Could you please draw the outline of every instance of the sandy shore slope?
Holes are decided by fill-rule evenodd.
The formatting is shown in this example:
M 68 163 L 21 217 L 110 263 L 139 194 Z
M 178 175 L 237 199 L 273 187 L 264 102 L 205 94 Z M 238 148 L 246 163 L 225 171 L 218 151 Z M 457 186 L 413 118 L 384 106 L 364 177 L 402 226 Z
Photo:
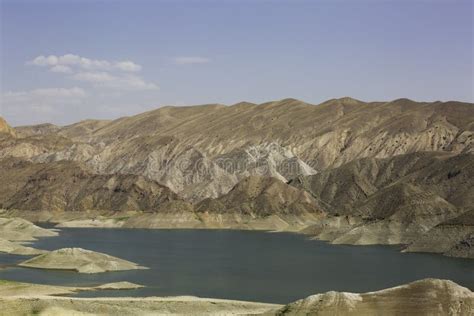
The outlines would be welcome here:
M 10 284 L 3 285 L 0 281 L 0 315 L 160 315 L 311 315 L 337 315 L 341 316 L 350 315 L 366 316 L 387 315 L 431 315 L 471 316 L 474 312 L 474 293 L 467 289 L 449 280 L 429 279 L 424 279 L 407 284 L 379 291 L 365 293 L 329 292 L 313 295 L 301 300 L 285 305 L 281 305 L 184 296 L 178 297 L 151 297 L 143 298 L 119 297 L 85 298 L 53 297 L 55 287 L 30 284 L 22 284 L 24 290 L 20 291 Z M 61 290 L 65 291 L 63 287 L 57 287 L 56 294 Z M 2 286 L 6 288 L 1 291 Z
M 82 273 L 98 273 L 110 271 L 119 271 L 141 269 L 148 269 L 132 262 L 101 253 L 79 248 L 62 248 L 38 256 L 25 261 L 17 265 L 24 267 L 43 269 L 68 270 L 73 270 Z

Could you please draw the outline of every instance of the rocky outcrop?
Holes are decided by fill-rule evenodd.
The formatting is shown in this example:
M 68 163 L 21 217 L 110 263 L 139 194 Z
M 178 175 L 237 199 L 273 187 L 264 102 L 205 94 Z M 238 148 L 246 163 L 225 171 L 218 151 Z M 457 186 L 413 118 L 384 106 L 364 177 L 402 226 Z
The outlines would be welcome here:
M 290 186 L 283 182 L 275 178 L 269 177 L 251 176 L 239 182 L 230 192 L 216 199 L 208 199 L 199 203 L 196 208 L 196 212 L 223 213 L 234 213 L 251 215 L 255 217 L 262 217 L 277 214 L 288 214 L 299 215 L 307 213 L 311 213 L 322 214 L 316 201 L 309 193 Z
M 474 168 L 473 154 L 448 155 L 430 152 L 401 155 L 385 159 L 367 158 L 359 159 L 336 168 L 327 170 L 311 176 L 299 177 L 288 183 L 293 186 L 308 191 L 324 210 L 336 218 L 325 225 L 315 225 L 304 230 L 309 234 L 313 233 L 319 238 L 339 244 L 409 244 L 423 240 L 425 235 L 430 236 L 429 231 L 436 226 L 456 218 L 472 207 Z M 459 223 L 467 223 L 467 217 L 459 217 Z
M 21 126 L 15 127 L 16 134 L 20 137 L 26 137 L 42 135 L 53 134 L 58 132 L 58 131 L 62 128 L 58 126 L 50 123 L 44 123 L 42 124 L 33 125 L 27 126 Z
M 128 261 L 105 254 L 79 248 L 64 248 L 43 254 L 18 264 L 20 266 L 30 268 L 46 269 L 65 270 L 72 270 L 81 273 L 97 273 L 111 271 L 118 271 L 140 269 L 147 269 L 132 262 Z
M 287 305 L 278 311 L 276 315 L 362 315 L 366 316 L 377 315 L 471 315 L 474 310 L 474 293 L 467 289 L 447 280 L 426 279 L 404 285 L 379 291 L 359 294 L 340 292 L 330 292 L 314 295 Z
M 41 132 L 24 132 L 36 129 L 32 127 L 18 129 L 23 137 L 1 145 L 0 157 L 17 156 L 37 162 L 48 162 L 62 160 L 73 160 L 82 162 L 95 173 L 131 174 L 142 175 L 169 187 L 174 191 L 193 201 L 217 197 L 228 192 L 239 180 L 250 175 L 271 176 L 287 180 L 297 175 L 304 175 L 336 167 L 361 158 L 385 158 L 403 154 L 423 151 L 446 152 L 455 154 L 472 152 L 474 143 L 472 118 L 474 110 L 472 104 L 456 102 L 444 102 L 425 103 L 402 99 L 389 102 L 376 102 L 368 103 L 348 98 L 341 98 L 328 101 L 316 106 L 293 99 L 288 99 L 260 104 L 240 103 L 233 106 L 211 105 L 188 107 L 166 107 L 134 116 L 111 121 L 100 121 L 88 120 L 57 129 L 50 127 L 35 128 Z M 227 167 L 222 168 L 222 158 L 233 166 L 231 173 Z M 53 136 L 57 141 L 53 147 Z
M 353 215 L 355 206 L 364 204 L 367 199 L 383 189 L 396 184 L 403 184 L 399 189 L 397 194 L 409 194 L 410 189 L 405 184 L 426 192 L 430 191 L 460 208 L 464 208 L 471 203 L 472 195 L 472 187 L 464 185 L 470 182 L 470 178 L 474 175 L 473 154 L 451 155 L 433 152 L 420 152 L 380 159 L 376 158 L 364 158 L 355 160 L 339 167 L 323 171 L 315 175 L 305 177 L 301 176 L 291 181 L 291 185 L 306 190 L 323 203 L 325 211 L 334 215 Z M 373 209 L 361 206 L 357 212 L 361 216 L 373 216 Z M 388 212 L 383 207 L 377 212 Z
M 229 106 L 215 104 L 189 107 L 164 107 L 144 113 L 111 121 L 87 120 L 63 127 L 44 125 L 18 128 L 17 137 L 0 137 L 0 176 L 5 184 L 0 189 L 0 207 L 25 211 L 93 211 L 141 211 L 165 214 L 160 218 L 152 214 L 141 214 L 117 225 L 133 227 L 151 226 L 221 227 L 252 226 L 251 218 L 263 219 L 271 217 L 272 227 L 286 225 L 318 231 L 318 237 L 338 243 L 369 244 L 411 244 L 430 235 L 433 228 L 471 210 L 474 203 L 474 158 L 474 105 L 458 102 L 415 102 L 404 98 L 388 102 L 364 102 L 346 97 L 313 105 L 291 98 L 257 105 L 244 102 Z M 449 255 L 469 253 L 470 237 L 462 233 L 456 240 L 456 248 Z M 313 221 L 319 210 L 335 218 L 327 227 Z M 273 182 L 257 181 L 262 188 L 248 195 L 253 184 L 248 182 L 247 177 L 273 178 Z M 68 216 L 68 220 L 83 220 L 89 218 Z
M 474 231 L 474 210 L 466 211 L 466 212 L 455 218 L 444 222 L 437 225 L 421 236 L 413 241 L 404 251 L 409 252 L 432 252 L 441 253 L 450 256 L 466 258 L 474 258 L 474 245 L 473 241 Z
M 36 135 L 22 138 L 4 137 L 0 137 L 0 159 L 4 158 L 17 157 L 29 160 L 35 160 L 43 155 L 51 155 L 56 157 L 57 153 L 62 151 L 65 148 L 74 148 L 78 146 L 68 139 L 64 137 L 54 134 L 48 134 L 46 135 Z M 82 155 L 88 155 L 87 150 Z
M 146 298 L 114 297 L 90 298 L 56 297 L 51 295 L 69 294 L 79 290 L 99 289 L 100 287 L 86 288 L 75 288 L 30 284 L 4 281 L 0 281 L 0 301 L 3 313 L 10 314 L 70 315 L 75 314 L 114 314 L 127 315 L 150 314 L 193 315 L 307 315 L 385 315 L 447 315 L 458 316 L 471 315 L 474 308 L 474 294 L 469 289 L 462 287 L 451 281 L 435 279 L 427 279 L 375 292 L 361 293 L 330 292 L 313 295 L 301 300 L 285 305 L 270 304 L 194 297 L 150 297 Z
M 0 160 L 0 175 L 4 181 L 0 193 L 0 204 L 3 208 L 27 210 L 69 211 L 101 210 L 118 211 L 125 210 L 158 211 L 162 205 L 166 206 L 169 202 L 178 199 L 177 195 L 167 188 L 142 176 L 132 175 L 95 175 L 79 163 L 68 161 L 40 164 L 36 164 L 15 159 Z

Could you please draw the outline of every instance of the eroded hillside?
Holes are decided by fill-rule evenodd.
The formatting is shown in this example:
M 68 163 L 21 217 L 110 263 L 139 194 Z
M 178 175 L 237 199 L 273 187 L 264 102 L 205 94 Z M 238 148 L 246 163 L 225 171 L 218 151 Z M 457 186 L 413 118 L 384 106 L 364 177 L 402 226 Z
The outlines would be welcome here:
M 111 121 L 88 120 L 62 127 L 50 124 L 12 128 L 1 120 L 0 155 L 0 174 L 4 184 L 0 189 L 1 207 L 18 212 L 127 211 L 147 213 L 110 225 L 128 227 L 259 227 L 263 229 L 298 229 L 334 243 L 367 244 L 408 244 L 407 251 L 435 251 L 454 256 L 472 257 L 472 241 L 473 227 L 469 220 L 474 202 L 474 104 L 458 102 L 415 102 L 407 99 L 368 103 L 349 98 L 341 98 L 314 105 L 293 99 L 256 104 L 244 102 L 229 106 L 215 104 L 186 107 L 163 107 L 156 110 Z

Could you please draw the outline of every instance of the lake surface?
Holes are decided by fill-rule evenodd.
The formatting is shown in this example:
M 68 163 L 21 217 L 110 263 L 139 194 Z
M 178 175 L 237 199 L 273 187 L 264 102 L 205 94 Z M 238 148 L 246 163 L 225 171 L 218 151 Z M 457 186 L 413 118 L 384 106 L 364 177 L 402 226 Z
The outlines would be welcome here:
M 428 277 L 450 279 L 474 291 L 474 260 L 450 258 L 432 254 L 400 253 L 396 247 L 331 245 L 321 241 L 309 240 L 307 236 L 289 233 L 272 233 L 253 231 L 211 230 L 144 230 L 68 228 L 61 229 L 59 237 L 43 238 L 32 245 L 38 248 L 51 250 L 67 247 L 79 247 L 105 253 L 135 262 L 151 269 L 95 274 L 81 274 L 73 272 L 32 269 L 10 266 L 0 271 L 0 279 L 37 283 L 76 286 L 87 286 L 120 281 L 128 281 L 147 286 L 136 290 L 82 292 L 74 296 L 84 297 L 103 296 L 163 296 L 184 295 L 266 302 L 287 303 L 313 294 L 332 290 L 358 292 L 373 291 Z M 2 266 L 14 264 L 30 257 L 0 254 L 0 262 Z

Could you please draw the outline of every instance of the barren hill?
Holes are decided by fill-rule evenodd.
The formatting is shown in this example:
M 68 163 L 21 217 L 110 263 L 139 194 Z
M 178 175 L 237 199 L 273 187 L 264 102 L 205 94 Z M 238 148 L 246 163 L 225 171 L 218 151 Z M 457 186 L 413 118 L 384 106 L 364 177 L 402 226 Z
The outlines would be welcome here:
M 177 195 L 167 188 L 142 176 L 132 175 L 98 175 L 90 172 L 79 163 L 67 161 L 37 164 L 17 159 L 5 159 L 0 162 L 0 177 L 3 181 L 0 191 L 0 207 L 24 210 L 73 211 L 95 210 L 122 211 L 126 210 L 157 211 L 162 205 L 178 199 Z
M 474 154 L 453 155 L 444 153 L 421 152 L 380 159 L 374 158 L 364 158 L 309 176 L 301 176 L 293 180 L 289 184 L 311 193 L 324 211 L 336 216 L 356 217 L 348 221 L 330 220 L 325 224 L 318 224 L 306 232 L 335 243 L 362 244 L 416 244 L 407 249 L 418 249 L 428 251 L 437 247 L 436 243 L 428 240 L 439 240 L 440 236 L 444 236 L 446 244 L 441 252 L 446 252 L 474 232 L 467 214 L 473 210 L 474 182 Z M 449 234 L 439 234 L 439 227 L 445 227 L 443 223 L 451 223 Z
M 241 181 L 228 193 L 216 199 L 207 199 L 201 202 L 197 206 L 197 211 L 208 211 L 214 213 L 234 213 L 250 215 L 261 217 L 277 214 L 289 214 L 300 215 L 304 213 L 321 213 L 316 202 L 308 192 L 293 187 L 275 178 L 252 176 Z
M 159 182 L 192 201 L 198 201 L 209 197 L 214 198 L 226 193 L 240 180 L 252 174 L 276 176 L 285 181 L 301 173 L 312 173 L 336 167 L 351 161 L 365 157 L 386 158 L 401 154 L 423 151 L 458 153 L 473 151 L 474 106 L 468 103 L 452 102 L 416 102 L 402 98 L 391 102 L 376 102 L 368 103 L 348 98 L 328 100 L 320 105 L 313 105 L 294 99 L 286 99 L 257 105 L 243 102 L 232 106 L 216 105 L 207 105 L 184 107 L 163 107 L 156 110 L 111 121 L 85 121 L 57 129 L 49 127 L 45 133 L 25 133 L 25 128 L 20 129 L 25 137 L 0 144 L 0 157 L 16 156 L 39 162 L 63 160 L 74 160 L 83 162 L 96 173 L 117 173 L 142 175 Z M 282 166 L 288 166 L 292 169 L 288 173 L 281 172 Z M 267 173 L 259 174 L 262 165 L 266 166 Z M 223 158 L 228 166 L 230 160 L 231 168 L 223 167 Z
M 73 270 L 82 273 L 98 273 L 110 271 L 119 271 L 139 269 L 147 269 L 132 262 L 118 258 L 109 255 L 80 248 L 61 248 L 29 259 L 19 264 L 19 266 L 31 268 L 43 269 L 66 270 Z
M 0 207 L 30 211 L 42 210 L 75 211 L 92 210 L 115 211 L 143 211 L 168 215 L 167 220 L 148 214 L 122 225 L 156 223 L 150 226 L 180 225 L 180 217 L 197 226 L 211 220 L 220 225 L 223 217 L 234 221 L 233 214 L 244 216 L 246 222 L 256 218 L 311 215 L 311 223 L 301 218 L 296 219 L 298 226 L 307 225 L 306 232 L 336 243 L 368 244 L 379 243 L 414 245 L 410 249 L 432 250 L 438 246 L 428 242 L 449 225 L 451 238 L 445 239 L 442 254 L 470 257 L 472 225 L 446 224 L 455 218 L 464 223 L 474 204 L 474 104 L 458 102 L 416 102 L 405 98 L 387 102 L 365 102 L 346 97 L 313 105 L 294 99 L 286 99 L 258 104 L 243 102 L 230 106 L 215 104 L 181 107 L 162 107 L 155 110 L 111 121 L 87 120 L 63 127 L 47 124 L 17 128 L 15 138 L 7 124 L 2 122 L 5 137 L 0 137 L 0 175 L 4 184 L 0 189 Z M 327 218 L 321 220 L 320 213 L 328 214 Z
M 278 311 L 276 315 L 355 315 L 380 315 L 382 305 L 384 315 L 470 315 L 474 309 L 474 293 L 468 289 L 446 280 L 430 279 L 425 279 L 403 285 L 374 292 L 364 293 L 329 292 L 310 296 L 306 298 L 289 304 Z

